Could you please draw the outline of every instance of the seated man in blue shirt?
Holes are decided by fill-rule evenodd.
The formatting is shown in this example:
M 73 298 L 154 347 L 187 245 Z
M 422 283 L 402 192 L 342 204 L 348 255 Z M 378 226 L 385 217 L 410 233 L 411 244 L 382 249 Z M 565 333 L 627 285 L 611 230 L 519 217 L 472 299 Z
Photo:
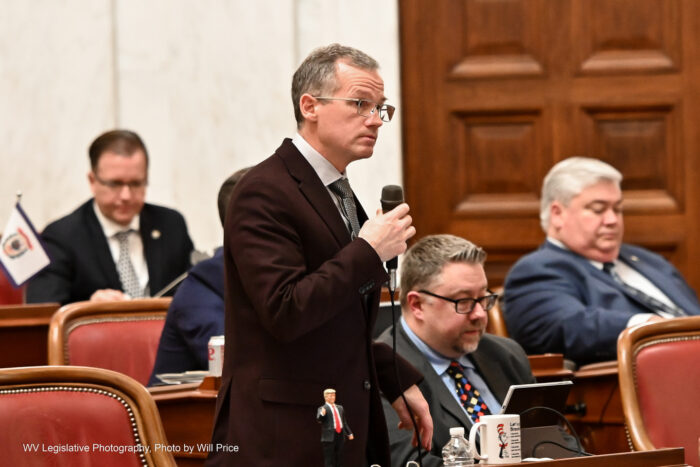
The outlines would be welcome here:
M 618 334 L 627 327 L 645 322 L 680 316 L 700 314 L 700 305 L 695 294 L 677 269 L 662 257 L 643 248 L 622 243 L 623 231 L 621 173 L 607 163 L 591 158 L 573 157 L 557 163 L 545 178 L 542 189 L 540 217 L 547 239 L 538 250 L 523 257 L 516 263 L 506 277 L 504 317 L 510 336 L 520 343 L 528 353 L 560 353 L 579 364 L 615 359 Z
M 483 266 L 486 256 L 484 250 L 464 239 L 450 235 L 431 235 L 423 238 L 412 246 L 404 256 L 401 266 L 400 298 L 402 315 L 395 326 L 390 327 L 377 340 L 390 345 L 395 331 L 397 353 L 414 365 L 425 377 L 418 385 L 429 405 L 434 427 L 431 450 L 423 458 L 423 466 L 442 466 L 441 450 L 450 438 L 449 428 L 463 426 L 467 432 L 482 414 L 497 414 L 511 384 L 523 384 L 535 382 L 527 357 L 521 347 L 513 340 L 484 333 L 488 317 L 487 312 L 495 303 L 497 296 L 489 291 Z M 417 460 L 417 449 L 411 445 L 411 433 L 398 428 L 398 418 L 385 400 L 384 410 L 390 437 L 392 465 L 403 466 L 410 460 Z M 463 388 L 471 386 L 474 393 L 460 392 L 457 381 Z M 467 401 L 473 398 L 478 402 L 473 405 L 461 401 L 462 394 Z M 469 381 L 466 387 L 462 378 Z
M 174 296 L 168 311 L 149 385 L 159 384 L 156 374 L 169 373 L 176 373 L 193 370 L 208 370 L 208 342 L 211 336 L 224 335 L 224 273 L 223 248 L 218 248 L 212 258 L 203 261 L 193 266 Z M 242 169 L 230 176 L 221 186 L 218 196 L 218 209 L 221 222 L 223 227 L 227 204 L 235 185 L 248 169 Z

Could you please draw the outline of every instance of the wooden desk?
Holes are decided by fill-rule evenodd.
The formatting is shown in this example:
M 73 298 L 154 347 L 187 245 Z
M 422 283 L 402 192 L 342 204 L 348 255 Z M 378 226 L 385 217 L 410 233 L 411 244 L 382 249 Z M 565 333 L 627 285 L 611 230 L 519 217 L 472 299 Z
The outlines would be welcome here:
M 0 368 L 28 366 L 47 365 L 48 361 L 47 353 L 48 327 L 52 316 L 59 306 L 56 302 L 46 304 L 24 305 L 8 305 L 0 306 Z
M 663 466 L 672 467 L 686 466 L 684 458 L 684 452 L 683 448 L 672 448 L 651 451 L 639 452 L 629 452 L 613 454 L 609 454 L 549 461 L 521 463 L 512 465 L 522 465 L 552 467 L 653 467 Z
M 626 437 L 624 417 L 618 384 L 617 361 L 608 361 L 584 366 L 574 373 L 573 380 L 574 384 L 566 404 L 573 405 L 585 404 L 585 411 L 578 414 L 569 414 L 567 417 L 577 432 L 586 451 L 595 454 L 601 454 L 625 452 L 630 450 Z
M 179 467 L 188 466 L 202 466 L 208 454 L 207 447 L 210 443 L 214 421 L 215 406 L 220 378 L 206 378 L 201 385 L 196 383 L 148 388 L 159 410 L 169 445 L 181 450 L 173 452 Z M 185 452 L 185 447 L 192 448 L 192 452 Z
M 684 452 L 682 448 L 665 449 L 643 452 L 623 452 L 628 450 L 624 436 L 624 420 L 621 410 L 616 369 L 612 372 L 612 363 L 604 363 L 575 372 L 575 383 L 569 400 L 589 403 L 586 415 L 569 417 L 582 438 L 586 451 L 591 452 L 595 449 L 611 449 L 617 444 L 622 444 L 622 448 L 613 454 L 531 463 L 521 465 L 534 465 L 572 467 L 624 467 L 679 466 L 684 465 Z M 169 444 L 180 447 L 181 451 L 173 453 L 179 466 L 202 466 L 207 456 L 206 447 L 210 442 L 214 419 L 214 410 L 220 379 L 206 378 L 202 384 L 190 384 L 149 388 L 157 404 Z M 183 452 L 185 445 L 194 447 L 194 453 Z M 610 441 L 605 436 L 614 436 Z M 622 441 L 618 438 L 621 430 Z
M 630 450 L 627 440 L 618 382 L 617 361 L 611 361 L 587 365 L 574 372 L 564 369 L 561 353 L 528 356 L 534 374 L 539 381 L 549 381 L 570 379 L 574 382 L 567 403 L 570 408 L 579 410 L 575 413 L 568 413 L 567 417 L 581 439 L 584 450 L 593 454 L 602 454 L 626 452 Z

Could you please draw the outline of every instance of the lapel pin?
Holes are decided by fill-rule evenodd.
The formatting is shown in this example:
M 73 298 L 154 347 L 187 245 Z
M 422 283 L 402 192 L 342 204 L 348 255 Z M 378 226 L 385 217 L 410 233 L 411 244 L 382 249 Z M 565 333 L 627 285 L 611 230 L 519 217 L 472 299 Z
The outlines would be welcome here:
M 630 258 L 631 261 L 635 262 L 639 261 L 639 258 L 637 256 L 633 255 L 631 255 Z
M 156 240 L 160 238 L 161 237 L 161 233 L 159 230 L 155 229 L 153 231 L 152 229 L 151 235 L 152 239 Z

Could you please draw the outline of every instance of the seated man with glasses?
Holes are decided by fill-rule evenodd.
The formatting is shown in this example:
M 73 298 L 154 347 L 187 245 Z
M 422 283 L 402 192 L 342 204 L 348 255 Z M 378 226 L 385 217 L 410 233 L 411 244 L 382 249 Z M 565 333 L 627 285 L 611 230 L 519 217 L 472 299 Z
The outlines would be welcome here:
M 464 239 L 451 235 L 433 235 L 422 238 L 407 251 L 401 265 L 400 299 L 402 315 L 395 326 L 388 328 L 377 341 L 391 345 L 395 336 L 397 352 L 425 376 L 418 386 L 428 402 L 433 420 L 432 448 L 423 459 L 423 466 L 442 466 L 441 448 L 450 440 L 449 428 L 461 426 L 467 431 L 482 415 L 498 413 L 510 385 L 535 382 L 527 357 L 521 347 L 513 340 L 484 333 L 488 318 L 487 311 L 495 305 L 498 296 L 489 291 L 483 266 L 486 256 L 484 250 Z M 410 433 L 398 429 L 398 420 L 384 400 L 385 412 L 390 437 L 392 465 L 403 465 L 418 458 L 417 449 L 412 446 Z
M 93 197 L 72 213 L 48 225 L 41 235 L 52 263 L 31 280 L 27 288 L 26 299 L 28 303 L 51 302 L 67 303 L 86 300 L 103 301 L 147 297 L 163 288 L 189 268 L 193 247 L 183 216 L 175 210 L 144 203 L 148 178 L 148 154 L 144 143 L 136 133 L 125 130 L 113 130 L 100 135 L 88 148 L 91 167 L 88 178 Z

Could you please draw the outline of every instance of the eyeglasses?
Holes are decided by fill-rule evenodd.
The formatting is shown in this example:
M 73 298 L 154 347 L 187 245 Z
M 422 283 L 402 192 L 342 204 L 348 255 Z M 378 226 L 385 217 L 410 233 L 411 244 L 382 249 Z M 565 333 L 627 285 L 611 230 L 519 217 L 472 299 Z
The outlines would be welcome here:
M 472 312 L 477 302 L 478 302 L 485 311 L 489 311 L 495 305 L 499 295 L 488 290 L 489 295 L 476 298 L 470 298 L 454 299 L 446 297 L 424 290 L 418 290 L 419 293 L 425 294 L 450 302 L 454 304 L 456 313 L 461 314 L 468 314 Z
M 395 111 L 395 107 L 387 104 L 379 104 L 375 102 L 367 100 L 355 98 L 324 97 L 317 96 L 312 96 L 319 100 L 334 100 L 355 102 L 357 106 L 357 111 L 360 116 L 369 117 L 378 111 L 380 119 L 385 122 L 391 121 Z
M 92 172 L 96 181 L 110 190 L 116 192 L 121 192 L 124 187 L 128 187 L 131 192 L 139 192 L 144 190 L 147 185 L 147 180 L 143 180 L 126 182 L 117 180 L 105 180 L 98 177 L 96 173 Z

